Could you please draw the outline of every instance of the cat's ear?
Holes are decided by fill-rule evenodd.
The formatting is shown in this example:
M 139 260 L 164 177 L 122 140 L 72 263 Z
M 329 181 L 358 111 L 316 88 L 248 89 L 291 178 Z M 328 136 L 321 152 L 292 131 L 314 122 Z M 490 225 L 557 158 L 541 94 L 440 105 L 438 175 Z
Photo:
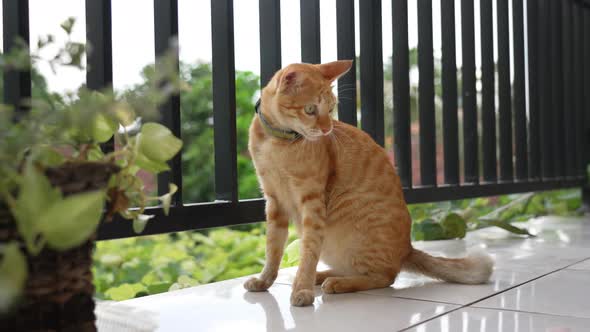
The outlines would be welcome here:
M 323 77 L 327 80 L 331 82 L 337 79 L 348 72 L 351 69 L 353 62 L 352 60 L 341 60 L 317 65 Z
M 286 92 L 294 90 L 297 85 L 298 85 L 298 81 L 301 75 L 296 72 L 297 71 L 292 70 L 290 71 L 286 71 L 281 74 L 279 81 L 279 90 L 282 92 Z

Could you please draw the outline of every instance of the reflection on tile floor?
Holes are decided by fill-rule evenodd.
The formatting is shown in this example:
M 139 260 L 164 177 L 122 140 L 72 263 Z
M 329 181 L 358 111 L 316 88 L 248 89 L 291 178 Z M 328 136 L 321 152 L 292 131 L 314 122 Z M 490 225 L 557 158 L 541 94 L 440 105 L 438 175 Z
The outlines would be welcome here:
M 569 265 L 568 269 L 581 270 L 583 270 L 590 271 L 590 259 L 588 259 L 584 261 L 570 266 Z
M 408 331 L 417 332 L 453 332 L 460 331 L 465 332 L 500 331 L 537 332 L 541 331 L 548 332 L 561 332 L 588 331 L 590 328 L 590 319 L 551 315 L 514 311 L 495 310 L 466 307 L 461 309 L 419 325 Z
M 590 296 L 590 218 L 554 218 L 546 217 L 532 220 L 526 225 L 537 237 L 529 239 L 513 236 L 499 229 L 485 229 L 470 233 L 464 240 L 439 241 L 415 243 L 416 247 L 429 253 L 451 257 L 461 256 L 474 247 L 484 248 L 496 259 L 496 268 L 489 284 L 472 286 L 445 283 L 402 272 L 392 287 L 351 294 L 323 295 L 317 288 L 314 307 L 298 308 L 289 306 L 290 285 L 296 272 L 295 268 L 281 270 L 277 281 L 268 292 L 248 293 L 242 287 L 245 277 L 112 304 L 106 312 L 137 312 L 158 325 L 157 331 L 391 331 L 410 329 L 414 331 L 590 331 L 590 307 L 587 303 Z M 100 329 L 109 320 L 116 320 L 117 315 L 105 315 L 103 310 L 99 319 L 99 331 L 119 331 L 116 329 Z M 152 331 L 148 324 L 134 330 L 127 325 L 124 331 Z M 118 315 L 123 322 L 129 316 Z
M 506 292 L 494 296 L 476 304 L 473 306 L 491 308 L 518 310 L 531 312 L 562 315 L 585 318 L 590 318 L 590 305 L 587 304 L 590 297 L 590 271 L 576 270 L 570 270 L 564 269 L 548 275 Z

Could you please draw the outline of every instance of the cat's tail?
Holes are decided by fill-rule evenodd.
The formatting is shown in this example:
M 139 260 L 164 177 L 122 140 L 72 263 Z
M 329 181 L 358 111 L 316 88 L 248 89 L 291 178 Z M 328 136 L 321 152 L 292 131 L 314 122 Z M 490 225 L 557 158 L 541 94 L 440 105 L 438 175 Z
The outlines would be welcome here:
M 463 258 L 453 258 L 435 257 L 416 249 L 412 249 L 411 253 L 407 256 L 403 264 L 402 268 L 410 272 L 419 273 L 433 278 L 455 283 L 472 284 L 479 284 L 487 282 L 492 274 L 494 262 L 491 256 L 482 251 L 473 251 Z

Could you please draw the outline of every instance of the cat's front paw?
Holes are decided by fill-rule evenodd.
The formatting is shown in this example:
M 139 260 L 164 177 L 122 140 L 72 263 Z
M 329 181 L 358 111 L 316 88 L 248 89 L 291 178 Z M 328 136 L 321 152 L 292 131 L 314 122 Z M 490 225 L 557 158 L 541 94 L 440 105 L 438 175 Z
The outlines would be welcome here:
M 249 291 L 253 292 L 257 292 L 266 291 L 272 284 L 272 282 L 261 279 L 254 277 L 252 277 L 244 283 L 244 288 Z
M 314 303 L 314 291 L 309 289 L 301 289 L 299 290 L 295 290 L 292 292 L 290 301 L 293 306 L 308 306 Z

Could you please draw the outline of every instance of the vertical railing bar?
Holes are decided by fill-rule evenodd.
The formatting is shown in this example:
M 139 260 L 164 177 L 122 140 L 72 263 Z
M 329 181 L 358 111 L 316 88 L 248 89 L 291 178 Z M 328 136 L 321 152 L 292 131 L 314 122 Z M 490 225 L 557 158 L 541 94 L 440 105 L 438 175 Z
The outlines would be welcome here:
M 86 0 L 85 4 L 86 26 L 86 38 L 90 50 L 87 54 L 87 63 L 86 84 L 89 89 L 96 90 L 112 89 L 112 37 L 111 14 L 111 0 Z M 112 139 L 102 145 L 102 149 L 106 152 L 110 152 L 114 150 L 114 140 Z
M 457 107 L 457 70 L 455 56 L 456 47 L 455 44 L 455 13 L 454 1 L 440 0 L 441 11 L 442 55 L 442 87 L 443 109 L 443 127 L 444 175 L 446 184 L 459 184 L 458 128 Z
M 177 45 L 178 33 L 178 0 L 154 0 L 154 42 L 156 59 L 170 51 L 175 52 L 176 67 L 175 70 L 178 75 L 179 70 L 179 57 Z M 182 152 L 180 152 L 169 161 L 170 171 L 160 173 L 158 176 L 158 191 L 159 195 L 163 195 L 169 191 L 169 182 L 174 183 L 178 188 L 172 199 L 172 204 L 178 206 L 182 205 Z M 176 94 L 168 99 L 165 103 L 160 106 L 161 122 L 172 131 L 175 136 L 181 137 L 180 95 Z
M 301 60 L 305 63 L 321 63 L 321 50 L 320 27 L 320 7 L 319 0 L 300 0 L 301 45 Z
M 382 31 L 381 1 L 359 1 L 360 58 L 361 107 L 361 127 L 366 132 L 380 145 L 384 146 L 384 111 L 383 78 Z
M 541 164 L 542 175 L 543 179 L 550 179 L 554 177 L 553 158 L 553 139 L 550 113 L 552 104 L 551 99 L 551 63 L 549 51 L 551 47 L 550 30 L 551 23 L 549 19 L 550 15 L 549 0 L 540 0 L 538 3 L 538 20 L 539 24 L 538 35 L 538 46 L 539 50 L 538 54 L 539 58 L 538 64 L 539 82 L 539 99 L 540 121 L 540 127 L 542 131 L 542 135 L 540 135 L 541 157 L 542 157 Z
M 483 179 L 486 182 L 497 182 L 497 146 L 495 103 L 495 76 L 494 49 L 493 37 L 494 33 L 493 28 L 493 0 L 480 0 L 481 43 L 481 72 L 482 92 L 481 107 L 482 145 Z
M 276 72 L 281 68 L 281 23 L 280 1 L 270 0 L 259 0 L 259 19 L 260 41 L 261 87 L 265 86 Z
M 584 165 L 583 171 L 585 171 L 587 166 L 590 162 L 590 150 L 589 152 L 590 144 L 590 93 L 584 93 L 585 102 L 584 103 L 584 128 L 582 146 Z M 583 23 L 584 43 L 583 48 L 584 50 L 583 59 L 590 59 L 590 3 L 586 2 L 583 11 Z M 590 90 L 590 65 L 586 62 L 584 66 L 584 91 Z
M 212 82 L 214 117 L 215 176 L 216 199 L 238 202 L 237 164 L 236 110 L 235 87 L 234 39 L 233 14 L 233 0 L 211 0 L 212 44 Z
M 23 41 L 28 45 L 29 43 L 29 6 L 28 1 L 12 1 L 2 0 L 3 14 L 3 49 L 5 53 L 10 52 L 14 47 L 18 46 L 16 40 L 20 38 Z M 28 111 L 29 107 L 25 105 L 24 100 L 30 98 L 31 94 L 31 75 L 29 70 L 14 70 L 4 69 L 3 103 L 10 105 L 14 108 L 15 113 L 15 120 L 19 119 L 21 114 Z
M 572 38 L 572 28 L 571 1 L 561 1 L 562 29 L 562 79 L 563 83 L 562 87 L 563 91 L 562 109 L 563 109 L 565 131 L 565 144 L 564 149 L 566 153 L 566 173 L 568 177 L 572 177 L 576 175 L 575 152 L 576 154 L 575 143 L 575 131 L 572 129 L 574 125 L 573 94 L 572 90 L 573 70 Z
M 357 107 L 356 102 L 357 98 L 356 83 L 355 23 L 354 6 L 354 0 L 337 0 L 336 5 L 337 43 L 337 56 L 339 60 L 353 60 L 353 67 L 343 76 L 338 79 L 338 96 L 339 100 L 338 109 L 338 119 L 354 126 L 357 126 Z
M 523 4 L 523 0 L 512 0 L 513 7 L 513 51 L 514 71 L 513 96 L 515 143 L 516 180 L 525 181 L 528 177 L 527 138 L 527 128 L 525 86 L 524 30 Z
M 562 110 L 563 100 L 563 96 L 562 87 L 563 83 L 561 54 L 562 50 L 561 21 L 561 6 L 559 1 L 551 1 L 550 8 L 551 32 L 549 38 L 551 38 L 551 47 L 550 51 L 552 64 L 551 69 L 552 73 L 551 88 L 552 101 L 550 122 L 553 129 L 554 138 L 551 144 L 553 143 L 555 176 L 561 177 L 565 176 L 566 158 L 564 146 L 565 142 L 564 122 L 564 116 L 565 110 Z
M 584 39 L 589 37 L 584 35 L 583 26 L 582 4 L 578 2 L 574 2 L 573 13 L 574 17 L 573 21 L 574 29 L 574 69 L 575 81 L 574 86 L 575 90 L 574 94 L 575 102 L 574 107 L 576 114 L 575 120 L 576 138 L 576 146 L 581 149 L 584 145 L 583 143 L 584 137 L 584 119 L 586 115 L 584 111 L 584 94 L 588 94 L 588 90 L 584 90 L 584 67 L 589 65 L 585 61 L 589 60 L 583 58 L 583 54 L 584 50 L 582 46 Z M 576 165 L 577 175 L 582 176 L 586 173 L 585 159 L 582 153 L 576 153 Z
M 432 22 L 432 0 L 418 0 L 418 56 L 419 78 L 419 114 L 420 162 L 421 186 L 436 186 L 436 136 L 434 94 L 434 72 L 433 49 Z
M 539 67 L 538 60 L 538 2 L 527 0 L 527 53 L 528 67 L 529 125 L 529 180 L 537 180 L 541 177 L 540 156 L 540 141 L 539 106 L 539 82 L 538 71 Z
M 462 85 L 463 131 L 464 159 L 464 182 L 475 184 L 479 182 L 478 155 L 477 108 L 475 78 L 475 47 L 474 24 L 474 8 L 472 0 L 461 0 L 461 27 L 462 49 L 462 60 L 463 64 L 462 71 Z
M 410 125 L 411 124 L 410 107 L 409 53 L 408 38 L 408 9 L 407 0 L 392 0 L 392 42 L 393 48 L 392 67 L 393 93 L 393 105 L 394 151 L 397 169 L 401 179 L 402 186 L 406 188 L 412 188 L 412 149 Z
M 500 164 L 500 180 L 504 182 L 513 181 L 513 173 L 512 124 L 510 68 L 509 28 L 509 12 L 508 0 L 497 0 L 497 32 L 498 54 L 497 68 L 498 70 L 498 83 L 499 107 L 498 111 L 499 117 L 499 134 Z

